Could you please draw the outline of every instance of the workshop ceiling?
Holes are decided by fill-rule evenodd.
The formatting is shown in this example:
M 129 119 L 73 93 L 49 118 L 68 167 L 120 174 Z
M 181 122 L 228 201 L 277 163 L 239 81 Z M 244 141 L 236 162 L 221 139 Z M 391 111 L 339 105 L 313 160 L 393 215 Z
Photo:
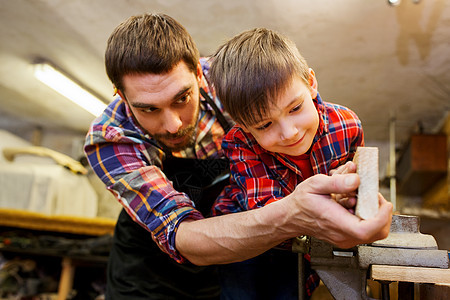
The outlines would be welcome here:
M 203 55 L 210 55 L 219 44 L 241 31 L 255 27 L 265 27 L 277 30 L 293 39 L 317 75 L 320 92 L 324 100 L 345 105 L 354 110 L 362 120 L 367 141 L 389 141 L 389 119 L 396 118 L 397 140 L 403 140 L 420 127 L 424 132 L 433 133 L 441 126 L 450 108 L 450 0 L 422 0 L 417 4 L 410 0 L 403 0 L 399 6 L 389 6 L 386 0 L 267 0 L 263 1 L 241 0 L 213 1 L 188 0 L 0 0 L 0 128 L 7 129 L 23 125 L 62 129 L 84 133 L 94 117 L 48 88 L 33 77 L 30 63 L 38 57 L 47 59 L 110 102 L 113 91 L 104 71 L 103 56 L 107 39 L 114 28 L 127 17 L 145 12 L 165 12 L 181 22 L 192 35 Z

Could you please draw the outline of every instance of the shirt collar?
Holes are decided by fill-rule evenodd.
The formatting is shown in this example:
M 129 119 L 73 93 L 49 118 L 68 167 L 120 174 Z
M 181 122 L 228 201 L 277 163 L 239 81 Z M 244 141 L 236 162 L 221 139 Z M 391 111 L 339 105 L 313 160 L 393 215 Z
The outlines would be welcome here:
M 315 143 L 322 136 L 328 132 L 328 128 L 329 122 L 328 117 L 326 113 L 326 109 L 322 99 L 321 98 L 319 93 L 317 93 L 317 96 L 313 101 L 316 107 L 319 117 L 319 123 L 318 130 L 314 139 L 313 143 Z
M 211 89 L 205 76 L 202 73 L 202 77 L 199 83 L 199 89 L 203 89 L 205 92 L 209 94 L 212 99 L 216 99 L 214 98 L 216 97 L 214 89 Z M 214 110 L 213 109 L 208 103 L 204 97 L 199 93 L 200 101 L 200 106 L 202 110 L 210 111 Z

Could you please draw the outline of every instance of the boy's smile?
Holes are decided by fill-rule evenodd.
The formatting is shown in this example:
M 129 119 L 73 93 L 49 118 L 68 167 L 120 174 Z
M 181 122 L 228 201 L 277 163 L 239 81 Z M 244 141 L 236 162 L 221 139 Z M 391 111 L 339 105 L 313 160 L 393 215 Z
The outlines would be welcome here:
M 260 122 L 254 125 L 246 127 L 242 126 L 244 130 L 252 134 L 260 145 L 267 150 L 273 152 L 281 153 L 293 156 L 301 155 L 307 152 L 311 146 L 319 125 L 319 116 L 313 100 L 317 95 L 317 82 L 314 75 L 314 71 L 310 70 L 309 88 L 300 77 L 294 77 L 292 81 L 281 95 L 276 99 L 276 101 L 267 113 L 265 118 Z

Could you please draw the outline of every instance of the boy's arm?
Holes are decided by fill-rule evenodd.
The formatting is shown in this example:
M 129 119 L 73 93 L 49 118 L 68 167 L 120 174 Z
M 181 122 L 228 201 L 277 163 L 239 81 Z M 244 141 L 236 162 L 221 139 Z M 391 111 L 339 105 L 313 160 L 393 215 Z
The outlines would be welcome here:
M 392 213 L 392 205 L 380 195 L 380 210 L 374 218 L 363 220 L 353 215 L 331 198 L 330 193 L 347 193 L 356 189 L 359 184 L 359 177 L 355 174 L 337 174 L 333 176 L 317 175 L 310 178 L 298 185 L 294 192 L 286 197 L 259 209 L 217 217 L 192 221 L 186 220 L 181 223 L 176 234 L 176 248 L 186 258 L 194 264 L 203 265 L 228 263 L 245 260 L 260 254 L 288 239 L 302 235 L 309 235 L 331 243 L 342 248 L 348 248 L 363 243 L 369 243 L 386 237 L 389 231 Z

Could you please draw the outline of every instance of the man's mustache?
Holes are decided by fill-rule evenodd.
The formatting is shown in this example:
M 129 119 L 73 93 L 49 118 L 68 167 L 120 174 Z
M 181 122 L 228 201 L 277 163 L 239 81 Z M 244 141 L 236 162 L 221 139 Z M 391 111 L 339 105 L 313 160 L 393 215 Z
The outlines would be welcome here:
M 153 134 L 153 137 L 156 139 L 174 139 L 182 137 L 191 132 L 194 130 L 194 126 L 189 126 L 175 133 L 157 134 Z

